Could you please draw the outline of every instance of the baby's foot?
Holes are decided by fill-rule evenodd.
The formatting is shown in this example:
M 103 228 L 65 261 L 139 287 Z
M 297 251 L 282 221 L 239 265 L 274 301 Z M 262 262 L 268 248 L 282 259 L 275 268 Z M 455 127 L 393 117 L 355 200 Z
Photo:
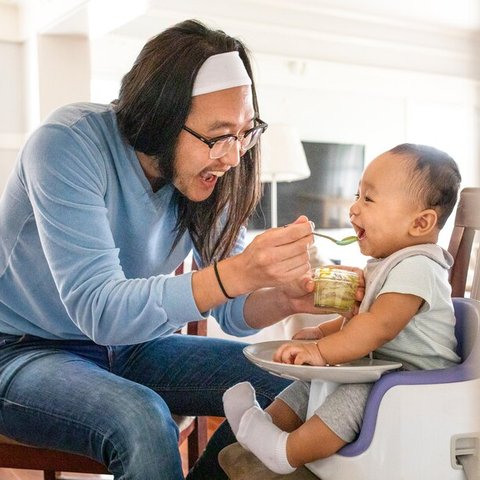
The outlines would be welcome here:
M 230 388 L 224 393 L 223 398 L 224 409 L 226 417 L 234 434 L 237 435 L 241 419 L 245 412 L 250 408 L 254 406 L 260 406 L 256 400 L 255 390 L 249 382 L 243 382 L 237 384 Z
M 287 442 L 289 434 L 281 430 L 272 423 L 270 415 L 257 406 L 250 407 L 242 416 L 236 436 L 237 440 L 245 449 L 250 451 L 266 465 L 271 470 L 279 474 L 287 474 L 292 473 L 295 469 L 289 462 L 287 456 Z

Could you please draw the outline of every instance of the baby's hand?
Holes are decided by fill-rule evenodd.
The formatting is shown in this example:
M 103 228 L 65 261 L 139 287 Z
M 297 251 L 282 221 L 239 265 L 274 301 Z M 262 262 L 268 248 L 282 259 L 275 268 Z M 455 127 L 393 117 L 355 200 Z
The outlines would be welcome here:
M 320 366 L 326 365 L 326 361 L 322 356 L 317 346 L 317 342 L 313 343 L 287 343 L 280 346 L 275 353 L 273 357 L 273 360 L 280 363 L 299 365 L 306 364 Z
M 310 340 L 319 339 L 324 337 L 324 335 L 319 325 L 318 325 L 314 327 L 306 327 L 300 330 L 296 333 L 293 335 L 292 339 L 298 340 L 302 339 L 306 340 Z
M 350 319 L 359 313 L 359 308 L 360 304 L 364 297 L 365 293 L 365 282 L 364 271 L 356 267 L 353 267 L 341 265 L 336 265 L 335 268 L 341 269 L 354 272 L 358 275 L 359 281 L 356 293 L 355 294 L 355 304 L 353 310 L 349 312 L 343 312 L 342 314 L 345 318 Z

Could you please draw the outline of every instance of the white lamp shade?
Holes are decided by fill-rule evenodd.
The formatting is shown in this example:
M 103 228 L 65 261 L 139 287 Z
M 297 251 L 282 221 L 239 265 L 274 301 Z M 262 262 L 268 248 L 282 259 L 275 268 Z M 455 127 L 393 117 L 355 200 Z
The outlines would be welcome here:
M 261 141 L 261 182 L 289 182 L 304 179 L 310 177 L 310 171 L 304 149 L 299 136 L 295 128 L 290 125 L 278 124 L 271 124 L 267 129 L 263 135 Z

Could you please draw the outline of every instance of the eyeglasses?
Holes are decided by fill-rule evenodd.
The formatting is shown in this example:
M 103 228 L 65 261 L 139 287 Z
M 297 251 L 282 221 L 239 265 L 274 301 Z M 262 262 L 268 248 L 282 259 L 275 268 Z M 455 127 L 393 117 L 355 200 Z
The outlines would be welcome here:
M 209 155 L 210 159 L 217 159 L 226 155 L 230 150 L 236 141 L 240 141 L 240 155 L 242 156 L 250 149 L 256 145 L 260 137 L 268 127 L 268 124 L 259 119 L 256 119 L 257 125 L 247 131 L 242 135 L 237 136 L 232 134 L 224 135 L 208 139 L 186 126 L 181 127 L 186 131 L 204 143 L 209 147 L 210 151 Z

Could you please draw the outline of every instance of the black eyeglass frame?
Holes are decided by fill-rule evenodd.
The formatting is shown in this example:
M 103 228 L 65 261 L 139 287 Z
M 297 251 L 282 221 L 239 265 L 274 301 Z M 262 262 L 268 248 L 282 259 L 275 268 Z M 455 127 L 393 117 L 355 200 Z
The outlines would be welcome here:
M 212 149 L 217 142 L 225 140 L 231 138 L 235 141 L 242 141 L 243 139 L 257 130 L 261 130 L 260 135 L 263 134 L 268 127 L 267 123 L 258 118 L 253 121 L 259 122 L 259 124 L 246 131 L 243 135 L 239 136 L 232 134 L 221 135 L 221 136 L 211 138 L 207 138 L 196 132 L 185 125 L 181 128 L 183 129 L 204 143 L 211 149 Z

